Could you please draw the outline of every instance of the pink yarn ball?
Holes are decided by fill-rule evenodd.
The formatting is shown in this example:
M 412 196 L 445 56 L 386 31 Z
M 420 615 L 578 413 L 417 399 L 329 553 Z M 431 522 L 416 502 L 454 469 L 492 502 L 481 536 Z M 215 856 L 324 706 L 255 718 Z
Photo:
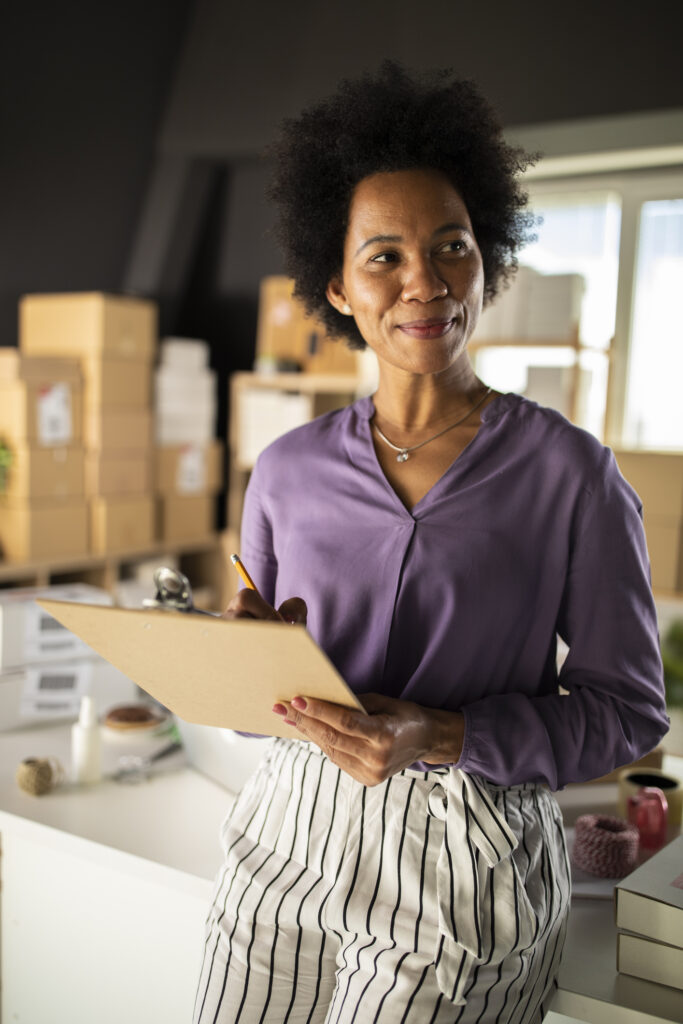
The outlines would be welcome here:
M 579 817 L 575 824 L 575 838 L 572 856 L 572 860 L 575 866 L 588 873 L 601 878 L 623 878 L 637 867 L 639 837 L 637 829 L 632 825 L 616 817 L 590 814 Z

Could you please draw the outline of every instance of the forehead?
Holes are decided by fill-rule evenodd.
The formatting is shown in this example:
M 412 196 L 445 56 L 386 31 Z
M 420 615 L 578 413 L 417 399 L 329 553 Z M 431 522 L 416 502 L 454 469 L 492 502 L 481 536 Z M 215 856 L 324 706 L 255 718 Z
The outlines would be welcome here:
M 375 173 L 361 180 L 354 190 L 349 209 L 348 236 L 377 232 L 399 234 L 406 231 L 431 232 L 446 223 L 456 222 L 471 230 L 471 224 L 466 206 L 458 191 L 443 173 L 428 168 Z

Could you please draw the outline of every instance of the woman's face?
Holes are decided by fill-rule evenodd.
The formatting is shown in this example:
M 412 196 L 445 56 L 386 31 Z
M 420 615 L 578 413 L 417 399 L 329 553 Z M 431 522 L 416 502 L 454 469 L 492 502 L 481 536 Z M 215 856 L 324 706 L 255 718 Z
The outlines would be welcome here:
M 482 261 L 466 206 L 459 194 L 443 174 L 430 168 L 378 173 L 363 179 L 356 187 L 350 205 L 341 276 L 330 281 L 327 299 L 342 313 L 348 303 L 362 337 L 382 361 L 413 374 L 438 373 L 453 365 L 462 354 L 481 312 L 484 282 Z

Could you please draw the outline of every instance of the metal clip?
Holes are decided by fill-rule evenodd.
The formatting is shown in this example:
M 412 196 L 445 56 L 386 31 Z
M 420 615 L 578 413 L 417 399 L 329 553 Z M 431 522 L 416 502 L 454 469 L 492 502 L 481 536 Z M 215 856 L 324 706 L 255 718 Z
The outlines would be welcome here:
M 212 615 L 213 613 L 196 608 L 194 604 L 190 582 L 186 576 L 177 570 L 167 567 L 160 567 L 154 571 L 153 577 L 156 588 L 156 594 L 154 598 L 143 600 L 143 607 L 207 615 Z

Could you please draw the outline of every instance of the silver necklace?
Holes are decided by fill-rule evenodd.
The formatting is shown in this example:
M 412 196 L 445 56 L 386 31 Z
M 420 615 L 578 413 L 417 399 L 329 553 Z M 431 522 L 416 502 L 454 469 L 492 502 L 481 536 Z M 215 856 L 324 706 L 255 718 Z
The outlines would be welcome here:
M 488 396 L 492 391 L 492 387 L 488 387 L 480 399 L 470 408 L 466 414 L 455 422 L 431 437 L 415 445 L 407 447 L 402 447 L 395 444 L 387 438 L 374 421 L 373 427 L 380 438 L 391 448 L 398 453 L 396 457 L 397 462 L 402 463 L 408 460 L 410 453 L 418 449 L 436 439 L 462 423 L 470 416 L 470 414 L 480 407 Z

